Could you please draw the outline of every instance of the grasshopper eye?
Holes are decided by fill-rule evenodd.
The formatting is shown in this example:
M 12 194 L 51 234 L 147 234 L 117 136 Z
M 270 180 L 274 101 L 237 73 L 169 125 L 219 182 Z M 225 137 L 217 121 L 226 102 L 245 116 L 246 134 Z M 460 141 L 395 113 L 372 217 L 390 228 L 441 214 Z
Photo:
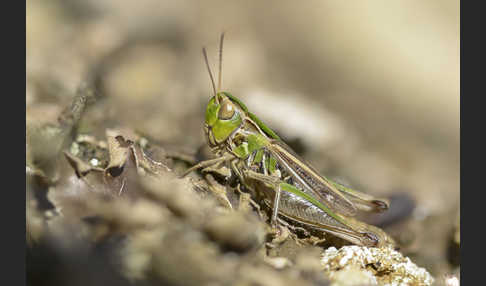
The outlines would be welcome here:
M 218 118 L 223 120 L 227 120 L 232 118 L 235 112 L 235 108 L 232 103 L 228 101 L 225 101 L 223 102 L 218 114 Z

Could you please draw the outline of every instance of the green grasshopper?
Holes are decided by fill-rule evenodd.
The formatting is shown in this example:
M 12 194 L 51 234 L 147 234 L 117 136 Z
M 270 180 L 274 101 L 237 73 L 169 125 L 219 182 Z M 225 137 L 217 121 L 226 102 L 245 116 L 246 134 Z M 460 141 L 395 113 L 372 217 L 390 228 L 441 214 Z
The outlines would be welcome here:
M 204 128 L 209 147 L 218 158 L 200 162 L 186 171 L 182 176 L 187 176 L 191 171 L 204 167 L 217 166 L 225 164 L 244 186 L 259 193 L 265 204 L 272 209 L 271 224 L 275 229 L 278 224 L 278 216 L 295 223 L 314 229 L 326 232 L 358 245 L 377 247 L 394 244 L 393 239 L 380 229 L 352 218 L 358 210 L 380 212 L 388 209 L 388 201 L 370 196 L 343 186 L 319 174 L 313 167 L 300 157 L 273 131 L 255 115 L 238 99 L 226 91 L 221 91 L 223 33 L 220 39 L 218 86 L 217 90 L 209 64 L 205 47 L 203 53 L 214 93 L 207 105 Z

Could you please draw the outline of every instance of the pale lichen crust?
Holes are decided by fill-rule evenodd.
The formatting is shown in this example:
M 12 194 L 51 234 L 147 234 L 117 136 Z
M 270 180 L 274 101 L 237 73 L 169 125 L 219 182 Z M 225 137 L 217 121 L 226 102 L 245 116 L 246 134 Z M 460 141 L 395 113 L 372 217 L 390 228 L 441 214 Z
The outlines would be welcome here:
M 354 246 L 344 246 L 338 250 L 334 247 L 330 247 L 323 252 L 321 262 L 326 273 L 331 279 L 333 285 L 353 285 L 353 276 L 360 276 L 366 280 L 369 285 L 432 285 L 434 278 L 430 275 L 426 269 L 419 267 L 411 261 L 408 257 L 404 257 L 401 253 L 389 248 L 372 248 L 352 245 Z

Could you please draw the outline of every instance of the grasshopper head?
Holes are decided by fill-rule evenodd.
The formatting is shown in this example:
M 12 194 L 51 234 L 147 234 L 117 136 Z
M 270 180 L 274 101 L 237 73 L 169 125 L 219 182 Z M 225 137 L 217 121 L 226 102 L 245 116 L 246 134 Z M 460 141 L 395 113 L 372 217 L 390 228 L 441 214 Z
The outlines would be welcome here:
M 206 109 L 205 130 L 210 146 L 216 146 L 223 142 L 241 126 L 243 120 L 242 119 L 243 110 L 239 103 L 232 100 L 232 96 L 225 92 L 219 92 L 211 98 Z
M 240 101 L 227 92 L 221 91 L 222 57 L 224 33 L 220 36 L 218 89 L 216 87 L 209 64 L 205 47 L 202 49 L 206 65 L 211 81 L 213 87 L 214 95 L 209 102 L 206 111 L 205 130 L 210 146 L 213 147 L 220 145 L 242 126 L 247 110 L 246 106 Z

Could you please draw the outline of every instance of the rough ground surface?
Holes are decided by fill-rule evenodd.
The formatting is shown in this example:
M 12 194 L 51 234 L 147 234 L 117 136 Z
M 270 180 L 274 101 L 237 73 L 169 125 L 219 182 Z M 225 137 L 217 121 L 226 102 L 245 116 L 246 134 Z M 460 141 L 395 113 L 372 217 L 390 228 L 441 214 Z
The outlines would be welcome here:
M 433 276 L 436 285 L 444 285 L 460 275 L 458 99 L 459 95 L 458 2 L 437 2 L 444 10 L 428 6 L 366 6 L 350 9 L 342 4 L 313 1 L 296 6 L 274 2 L 227 5 L 225 1 L 179 1 L 178 5 L 148 0 L 136 4 L 106 1 L 27 1 L 26 171 L 27 279 L 33 285 L 365 285 L 403 283 L 430 285 Z M 232 92 L 323 174 L 376 196 L 390 198 L 391 210 L 381 215 L 360 216 L 363 221 L 380 226 L 400 243 L 399 252 L 350 246 L 330 236 L 305 236 L 284 227 L 279 237 L 268 227 L 268 213 L 237 187 L 224 184 L 216 170 L 203 174 L 195 172 L 183 180 L 176 176 L 196 162 L 209 157 L 202 134 L 203 114 L 211 89 L 200 51 L 202 44 L 208 46 L 211 63 L 215 65 L 219 32 L 226 30 L 223 87 Z M 271 22 L 264 8 L 272 8 Z M 283 21 L 287 34 L 279 36 Z

